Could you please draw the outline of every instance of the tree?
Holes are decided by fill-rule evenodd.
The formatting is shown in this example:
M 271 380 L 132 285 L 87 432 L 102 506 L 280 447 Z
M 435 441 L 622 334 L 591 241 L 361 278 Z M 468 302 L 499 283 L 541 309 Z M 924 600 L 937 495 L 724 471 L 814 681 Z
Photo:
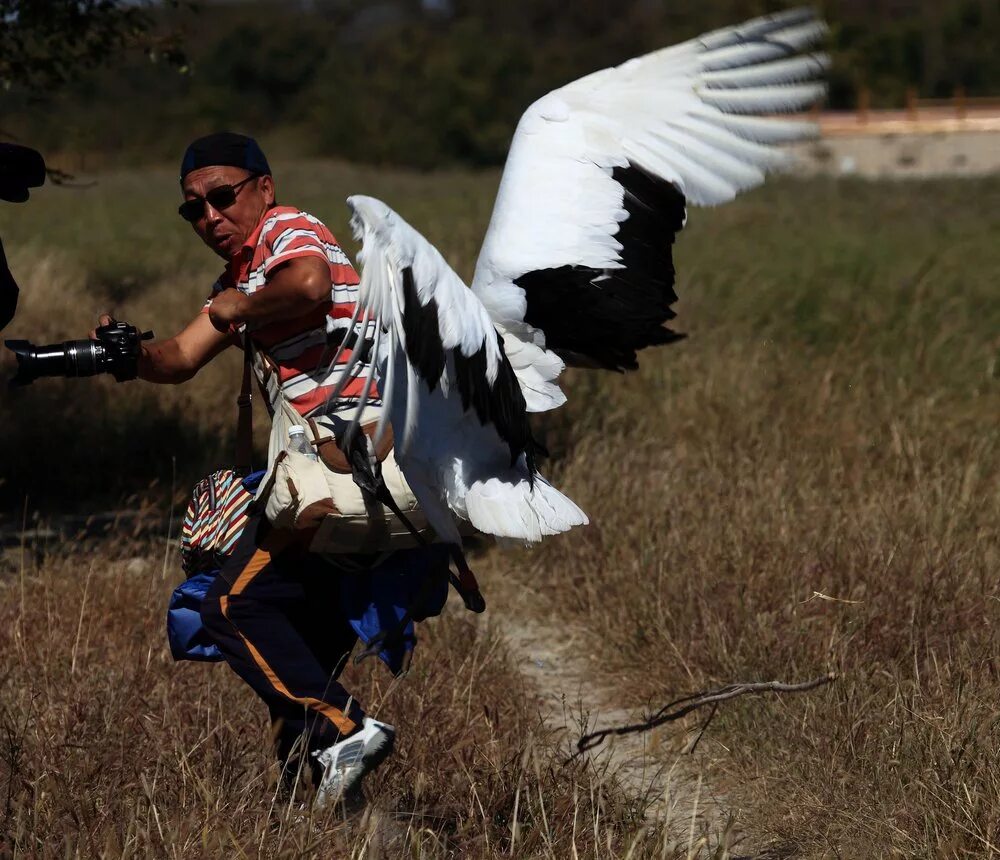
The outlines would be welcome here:
M 0 84 L 5 89 L 24 89 L 36 94 L 50 91 L 70 81 L 83 70 L 106 64 L 119 56 L 129 47 L 138 47 L 155 59 L 161 58 L 181 67 L 185 63 L 177 30 L 156 32 L 150 0 L 127 2 L 120 0 L 0 0 Z M 168 0 L 160 6 L 194 8 L 190 0 Z

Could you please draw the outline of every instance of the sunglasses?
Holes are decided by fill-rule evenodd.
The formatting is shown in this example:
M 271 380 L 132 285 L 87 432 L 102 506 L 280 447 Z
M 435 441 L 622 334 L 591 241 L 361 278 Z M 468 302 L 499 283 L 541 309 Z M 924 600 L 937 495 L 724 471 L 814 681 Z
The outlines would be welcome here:
M 206 202 L 217 210 L 223 210 L 233 205 L 236 201 L 237 195 L 242 186 L 254 179 L 259 178 L 259 174 L 254 174 L 234 185 L 226 184 L 218 186 L 212 189 L 203 197 L 199 196 L 185 201 L 178 207 L 178 212 L 184 220 L 193 223 L 199 220 L 204 214 Z

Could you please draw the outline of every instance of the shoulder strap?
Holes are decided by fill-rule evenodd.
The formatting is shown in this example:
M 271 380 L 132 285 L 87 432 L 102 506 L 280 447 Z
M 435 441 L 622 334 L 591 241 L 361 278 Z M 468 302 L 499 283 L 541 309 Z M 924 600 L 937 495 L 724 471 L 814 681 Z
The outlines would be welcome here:
M 237 400 L 238 408 L 238 415 L 236 437 L 236 472 L 241 475 L 248 475 L 252 470 L 253 441 L 252 418 L 252 393 L 251 385 L 252 363 L 252 344 L 248 334 L 245 339 L 244 354 L 244 361 L 241 391 Z

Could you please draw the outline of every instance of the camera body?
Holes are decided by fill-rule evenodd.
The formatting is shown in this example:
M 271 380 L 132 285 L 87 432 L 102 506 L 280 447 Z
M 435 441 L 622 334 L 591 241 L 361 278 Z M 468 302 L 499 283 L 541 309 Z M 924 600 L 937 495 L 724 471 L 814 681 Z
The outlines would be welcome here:
M 97 354 L 97 368 L 96 373 L 105 372 L 112 374 L 117 381 L 121 382 L 136 379 L 138 370 L 138 360 L 141 350 L 141 341 L 153 339 L 153 331 L 142 332 L 136 327 L 124 322 L 113 320 L 107 325 L 98 327 L 96 331 L 97 340 L 89 342 L 98 344 L 95 350 Z
M 5 345 L 17 356 L 18 372 L 10 382 L 11 387 L 25 386 L 41 377 L 83 377 L 109 372 L 119 383 L 137 378 L 141 341 L 152 339 L 152 331 L 143 332 L 128 323 L 112 320 L 109 324 L 96 329 L 96 340 L 78 340 L 42 346 L 36 346 L 25 340 L 6 340 Z

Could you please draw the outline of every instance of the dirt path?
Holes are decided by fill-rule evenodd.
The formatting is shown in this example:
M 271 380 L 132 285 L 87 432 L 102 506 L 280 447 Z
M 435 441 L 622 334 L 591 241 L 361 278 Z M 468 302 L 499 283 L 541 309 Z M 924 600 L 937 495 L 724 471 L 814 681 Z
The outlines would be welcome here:
M 537 691 L 542 716 L 551 727 L 564 731 L 567 750 L 574 749 L 577 740 L 585 731 L 639 721 L 641 713 L 621 707 L 616 691 L 601 682 L 594 670 L 598 659 L 590 652 L 581 630 L 540 620 L 532 611 L 530 594 L 506 578 L 492 577 L 484 584 L 490 605 L 486 618 L 501 631 L 522 674 Z M 648 733 L 612 738 L 590 754 L 598 772 L 616 780 L 646 808 L 646 818 L 666 823 L 677 834 L 679 845 L 689 848 L 689 856 L 708 856 L 717 846 L 727 823 L 724 802 L 705 779 L 701 757 L 683 754 L 689 740 L 678 739 L 676 730 L 669 734 Z M 731 832 L 728 842 L 732 844 L 739 837 Z

